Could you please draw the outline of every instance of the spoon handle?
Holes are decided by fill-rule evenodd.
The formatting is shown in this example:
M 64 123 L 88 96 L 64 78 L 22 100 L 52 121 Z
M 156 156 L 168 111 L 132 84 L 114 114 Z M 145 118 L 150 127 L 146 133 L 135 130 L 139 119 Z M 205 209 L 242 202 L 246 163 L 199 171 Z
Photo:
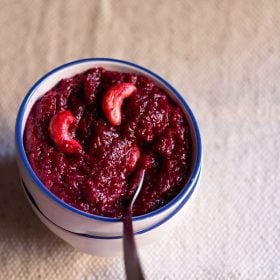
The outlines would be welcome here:
M 124 256 L 125 268 L 127 279 L 128 280 L 143 280 L 145 279 L 141 267 L 140 261 L 138 256 L 135 242 L 133 233 L 132 218 L 131 209 L 126 210 L 131 212 L 127 213 L 124 218 L 123 228 L 124 236 L 123 244 L 124 250 Z
M 132 209 L 135 202 L 140 192 L 143 185 L 145 171 L 143 168 L 140 173 L 140 176 L 137 188 L 133 197 L 130 203 L 126 209 L 124 214 L 123 221 L 123 240 L 124 258 L 126 275 L 128 280 L 145 280 L 138 255 L 135 241 L 134 236 L 132 220 Z

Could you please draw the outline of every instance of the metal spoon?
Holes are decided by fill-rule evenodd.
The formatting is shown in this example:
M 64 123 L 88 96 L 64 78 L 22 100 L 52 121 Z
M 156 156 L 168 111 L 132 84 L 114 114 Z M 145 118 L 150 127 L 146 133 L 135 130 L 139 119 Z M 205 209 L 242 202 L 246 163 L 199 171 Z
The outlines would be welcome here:
M 123 222 L 123 240 L 124 258 L 125 268 L 127 280 L 145 280 L 143 273 L 137 251 L 134 237 L 132 221 L 132 209 L 135 202 L 141 190 L 144 180 L 145 170 L 141 170 L 141 174 L 137 188 L 133 197 L 130 203 L 126 209 L 124 213 Z

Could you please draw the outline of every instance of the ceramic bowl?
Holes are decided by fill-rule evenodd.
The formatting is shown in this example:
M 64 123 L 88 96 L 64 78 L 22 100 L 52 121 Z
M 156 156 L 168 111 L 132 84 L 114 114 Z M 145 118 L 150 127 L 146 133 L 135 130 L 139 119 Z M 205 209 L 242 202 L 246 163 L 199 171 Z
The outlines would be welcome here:
M 56 224 L 45 216 L 38 206 L 25 185 L 22 180 L 22 188 L 31 207 L 43 224 L 52 232 L 77 250 L 85 253 L 97 256 L 108 257 L 119 255 L 122 253 L 122 235 L 116 236 L 100 236 L 76 233 L 65 229 Z M 162 240 L 165 236 L 167 237 L 170 231 L 184 216 L 187 212 L 191 210 L 196 192 L 192 193 L 197 186 L 199 180 L 194 184 L 194 188 L 175 210 L 166 217 L 152 226 L 148 227 L 141 231 L 138 231 L 135 235 L 136 244 L 141 248 L 156 240 Z
M 156 234 L 159 225 L 170 224 L 172 220 L 182 212 L 183 206 L 190 204 L 189 199 L 192 195 L 199 179 L 202 162 L 202 148 L 200 135 L 198 126 L 194 116 L 191 110 L 185 101 L 177 91 L 165 80 L 149 70 L 130 62 L 113 59 L 103 58 L 93 58 L 75 61 L 65 64 L 51 71 L 38 80 L 29 91 L 23 101 L 19 111 L 16 123 L 16 136 L 17 160 L 21 177 L 26 189 L 36 206 L 34 210 L 41 220 L 60 237 L 65 240 L 65 236 L 73 236 L 83 238 L 93 237 L 89 240 L 94 240 L 94 247 L 96 247 L 96 242 L 100 243 L 103 250 L 88 250 L 91 253 L 102 255 L 102 251 L 106 252 L 111 250 L 112 246 L 105 241 L 112 240 L 118 244 L 117 248 L 121 249 L 122 223 L 120 219 L 104 217 L 91 214 L 81 211 L 65 203 L 48 190 L 39 179 L 31 167 L 24 150 L 23 139 L 24 130 L 27 118 L 34 103 L 46 92 L 56 85 L 62 78 L 68 78 L 85 71 L 93 67 L 102 67 L 108 70 L 123 72 L 130 72 L 147 76 L 154 81 L 154 83 L 163 88 L 167 93 L 182 109 L 188 121 L 191 132 L 193 147 L 193 158 L 191 174 L 183 189 L 173 200 L 159 209 L 147 214 L 133 218 L 133 226 L 137 236 L 145 236 L 143 243 L 157 239 L 158 235 Z M 69 237 L 68 243 L 81 250 L 86 251 L 79 247 L 79 242 L 73 242 L 74 239 Z M 87 238 L 85 243 L 90 242 Z

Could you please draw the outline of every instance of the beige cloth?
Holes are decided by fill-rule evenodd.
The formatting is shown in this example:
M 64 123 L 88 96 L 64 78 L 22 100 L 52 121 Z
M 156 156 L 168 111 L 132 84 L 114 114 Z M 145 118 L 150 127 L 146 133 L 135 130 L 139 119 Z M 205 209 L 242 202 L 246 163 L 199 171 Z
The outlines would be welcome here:
M 204 172 L 194 209 L 176 229 L 160 242 L 140 250 L 143 266 L 148 279 L 280 279 L 280 140 L 280 2 L 276 0 L 174 1 L 121 1 L 117 0 L 89 1 L 64 0 L 60 1 L 0 0 L 0 112 L 1 118 L 0 149 L 0 279 L 125 279 L 122 258 L 97 258 L 75 251 L 45 228 L 33 214 L 25 199 L 18 182 L 14 156 L 14 125 L 17 111 L 21 101 L 32 84 L 47 71 L 65 62 L 87 57 L 113 57 L 132 61 L 149 68 L 169 80 L 183 95 L 193 110 L 200 124 L 204 146 Z

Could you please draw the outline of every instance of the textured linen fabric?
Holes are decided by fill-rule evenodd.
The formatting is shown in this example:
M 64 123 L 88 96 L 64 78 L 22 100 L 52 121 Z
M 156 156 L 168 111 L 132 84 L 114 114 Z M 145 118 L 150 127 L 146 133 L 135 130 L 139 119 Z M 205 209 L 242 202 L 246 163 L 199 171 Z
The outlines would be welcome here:
M 14 127 L 17 111 L 24 96 L 33 83 L 49 70 L 68 61 L 89 57 L 110 57 L 128 60 L 144 66 L 164 77 L 181 92 L 193 110 L 200 125 L 204 148 L 204 163 L 203 174 L 193 208 L 179 225 L 160 241 L 139 251 L 147 279 L 280 279 L 280 109 L 280 2 L 275 0 L 175 1 L 105 1 L 86 1 L 64 0 L 60 1 L 0 0 L 0 114 L 1 118 L 0 149 L 0 279 L 125 279 L 122 257 L 100 258 L 77 252 L 50 232 L 35 216 L 28 205 L 20 188 L 15 160 Z

